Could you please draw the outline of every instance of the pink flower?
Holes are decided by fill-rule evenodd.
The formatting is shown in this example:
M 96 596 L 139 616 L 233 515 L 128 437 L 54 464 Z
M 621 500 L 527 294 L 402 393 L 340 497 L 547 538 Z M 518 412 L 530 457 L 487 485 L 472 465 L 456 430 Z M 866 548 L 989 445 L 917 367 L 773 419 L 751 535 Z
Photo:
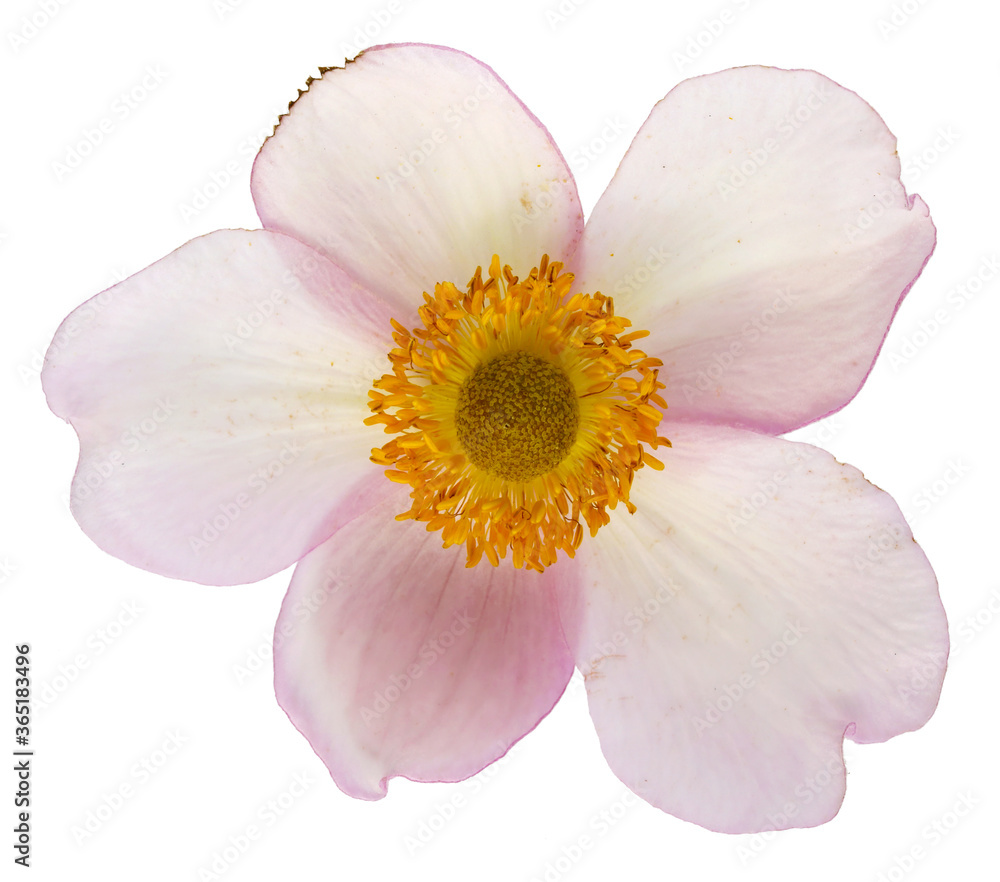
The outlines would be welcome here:
M 277 699 L 347 794 L 372 800 L 385 795 L 388 778 L 459 781 L 499 758 L 549 712 L 579 667 L 603 749 L 616 776 L 654 806 L 714 830 L 735 832 L 821 824 L 836 814 L 845 793 L 842 741 L 878 742 L 924 725 L 937 703 L 949 642 L 934 575 L 892 498 L 820 449 L 775 437 L 842 408 L 865 382 L 897 306 L 935 247 L 927 205 L 901 188 L 894 138 L 866 102 L 817 73 L 749 66 L 684 81 L 654 108 L 586 225 L 571 172 L 547 132 L 488 67 L 458 51 L 423 45 L 380 46 L 311 83 L 256 158 L 251 187 L 264 230 L 222 230 L 191 241 L 66 319 L 81 330 L 48 355 L 43 378 L 50 407 L 78 430 L 82 452 L 71 495 L 75 518 L 100 547 L 131 564 L 171 577 L 218 585 L 255 581 L 298 563 L 275 630 Z

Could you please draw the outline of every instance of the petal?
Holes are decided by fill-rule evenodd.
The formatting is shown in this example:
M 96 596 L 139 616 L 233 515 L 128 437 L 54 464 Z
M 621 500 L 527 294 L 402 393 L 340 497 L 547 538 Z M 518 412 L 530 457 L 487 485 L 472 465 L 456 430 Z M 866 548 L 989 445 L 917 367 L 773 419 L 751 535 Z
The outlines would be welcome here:
M 414 521 L 394 521 L 394 515 L 408 507 L 405 490 L 380 479 L 342 528 L 298 565 L 275 630 L 275 679 L 278 701 L 329 769 L 337 785 L 351 796 L 373 800 L 385 796 L 388 778 L 401 775 L 416 781 L 457 781 L 472 775 L 499 757 L 546 716 L 566 686 L 574 665 L 560 625 L 551 576 L 516 570 L 504 560 L 497 569 L 484 564 L 467 570 L 464 547 L 442 549 L 440 536 Z
M 433 291 L 434 283 L 449 280 L 463 287 L 478 265 L 488 266 L 493 252 L 524 276 L 545 252 L 562 260 L 575 248 L 583 227 L 582 211 L 571 171 L 546 130 L 490 68 L 460 51 L 427 45 L 409 44 L 368 49 L 342 69 L 329 69 L 302 93 L 261 151 L 253 168 L 252 191 L 264 227 L 289 233 L 320 250 L 395 307 L 416 308 L 422 291 Z
M 50 407 L 77 429 L 82 451 L 71 494 L 71 507 L 83 530 L 103 549 L 127 562 L 164 575 L 213 584 L 234 584 L 260 579 L 288 566 L 329 536 L 330 511 L 371 466 L 367 456 L 382 434 L 361 424 L 367 414 L 366 389 L 383 368 L 390 343 L 388 309 L 311 248 L 280 234 L 231 230 L 199 237 L 85 304 L 66 319 L 46 357 L 42 380 Z
M 588 223 L 577 264 L 582 288 L 615 295 L 617 310 L 654 335 L 645 350 L 665 360 L 666 396 L 675 417 L 740 425 L 773 433 L 788 431 L 840 408 L 856 394 L 870 370 L 900 300 L 918 276 L 935 245 L 935 233 L 926 204 L 902 188 L 895 138 L 872 108 L 852 92 L 811 71 L 746 66 L 681 82 L 653 109 Z
M 673 432 L 664 472 L 641 471 L 632 492 L 637 515 L 616 515 L 580 553 L 586 575 L 573 628 L 581 635 L 575 653 L 587 685 L 592 716 L 612 770 L 637 794 L 670 813 L 720 832 L 746 832 L 821 824 L 837 813 L 844 794 L 843 735 L 860 742 L 880 741 L 921 726 L 936 707 L 948 651 L 947 627 L 933 572 L 893 500 L 853 469 L 814 447 L 727 428 L 690 425 Z

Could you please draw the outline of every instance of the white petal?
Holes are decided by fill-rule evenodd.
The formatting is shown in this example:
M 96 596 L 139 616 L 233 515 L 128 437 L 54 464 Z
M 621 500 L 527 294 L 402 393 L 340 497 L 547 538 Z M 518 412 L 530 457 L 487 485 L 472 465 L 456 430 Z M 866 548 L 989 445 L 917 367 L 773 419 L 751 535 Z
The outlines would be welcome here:
M 436 282 L 449 281 L 464 287 L 478 265 L 487 266 L 495 252 L 522 277 L 547 253 L 559 261 L 573 251 L 582 230 L 582 212 L 572 175 L 546 130 L 489 67 L 457 50 L 417 44 L 370 48 L 343 69 L 331 69 L 310 84 L 261 150 L 253 169 L 252 186 L 256 207 L 265 227 L 289 233 L 317 248 L 394 306 L 414 309 Z
M 616 310 L 653 334 L 642 348 L 664 360 L 665 395 L 675 417 L 756 427 L 773 434 L 788 431 L 840 408 L 855 395 L 869 372 L 898 304 L 932 252 L 936 236 L 925 203 L 903 191 L 895 139 L 875 111 L 856 95 L 814 72 L 746 66 L 684 81 L 653 109 L 589 221 L 576 263 L 582 288 L 615 295 Z
M 580 553 L 585 582 L 579 617 L 583 636 L 576 651 L 602 747 L 614 772 L 635 792 L 666 811 L 714 830 L 737 832 L 819 824 L 837 813 L 846 782 L 841 753 L 843 735 L 862 742 L 879 741 L 922 726 L 936 707 L 948 651 L 947 628 L 933 572 L 892 499 L 855 470 L 816 448 L 726 428 L 683 426 L 673 433 L 663 472 L 640 471 L 631 496 L 639 510 L 633 517 L 619 512 Z
M 275 681 L 279 702 L 328 767 L 338 786 L 352 796 L 374 800 L 385 795 L 389 777 L 401 776 L 420 781 L 456 781 L 472 775 L 500 757 L 547 714 L 563 691 L 574 668 L 561 626 L 551 575 L 515 570 L 508 561 L 466 569 L 464 546 L 442 549 L 439 534 L 412 520 L 397 522 L 393 516 L 410 505 L 404 489 L 380 478 L 353 508 L 351 520 L 298 565 L 275 630 Z
M 234 584 L 260 579 L 289 565 L 329 536 L 331 512 L 364 474 L 378 471 L 367 459 L 382 434 L 364 425 L 367 387 L 388 368 L 389 318 L 387 308 L 315 251 L 292 239 L 267 231 L 219 231 L 192 241 L 71 313 L 48 353 L 42 379 L 50 407 L 77 429 L 82 452 L 71 494 L 72 509 L 83 529 L 106 551 L 134 565 L 169 576 L 214 584 Z

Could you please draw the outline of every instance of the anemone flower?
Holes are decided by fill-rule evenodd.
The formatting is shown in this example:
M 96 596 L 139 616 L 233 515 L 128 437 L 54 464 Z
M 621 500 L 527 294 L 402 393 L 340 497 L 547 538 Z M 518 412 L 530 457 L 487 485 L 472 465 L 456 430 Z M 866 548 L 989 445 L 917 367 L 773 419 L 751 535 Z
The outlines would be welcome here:
M 43 379 L 50 407 L 76 428 L 82 449 L 70 499 L 76 520 L 101 548 L 131 564 L 170 577 L 223 586 L 259 580 L 297 563 L 274 635 L 277 699 L 346 794 L 370 800 L 385 796 L 389 777 L 457 782 L 497 759 L 547 715 L 579 667 L 603 751 L 616 776 L 651 805 L 714 830 L 736 832 L 820 824 L 836 814 L 844 796 L 843 738 L 873 743 L 922 726 L 937 704 L 947 653 L 946 623 L 932 570 L 891 497 L 820 449 L 776 437 L 842 408 L 869 373 L 895 310 L 932 252 L 936 235 L 925 203 L 902 189 L 894 139 L 872 107 L 814 71 L 745 67 L 685 80 L 654 107 L 586 224 L 569 166 L 545 129 L 488 66 L 454 49 L 409 44 L 377 47 L 311 81 L 258 154 L 250 183 L 263 230 L 223 230 L 194 239 L 70 315 L 48 354 Z

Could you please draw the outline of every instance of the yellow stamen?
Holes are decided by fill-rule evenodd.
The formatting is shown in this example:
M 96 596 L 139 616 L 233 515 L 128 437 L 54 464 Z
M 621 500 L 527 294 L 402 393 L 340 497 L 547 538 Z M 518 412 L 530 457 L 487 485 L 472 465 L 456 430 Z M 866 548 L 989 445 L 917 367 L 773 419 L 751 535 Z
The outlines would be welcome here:
M 631 322 L 614 314 L 612 299 L 599 294 L 570 293 L 573 276 L 546 255 L 522 282 L 493 255 L 485 282 L 479 267 L 463 294 L 450 282 L 439 283 L 418 310 L 422 326 L 409 331 L 393 319 L 395 348 L 388 354 L 393 372 L 378 379 L 369 393 L 370 424 L 381 423 L 394 438 L 372 453 L 372 461 L 387 468 L 389 480 L 411 485 L 411 509 L 397 517 L 425 522 L 428 530 L 441 530 L 443 546 L 466 545 L 467 567 L 485 558 L 496 567 L 510 549 L 514 566 L 541 570 L 555 562 L 559 550 L 572 557 L 583 539 L 582 519 L 592 534 L 609 521 L 608 511 L 621 502 L 633 513 L 629 495 L 634 473 L 645 465 L 662 470 L 663 464 L 643 449 L 670 443 L 655 433 L 667 403 L 657 394 L 659 361 L 631 345 L 648 332 L 627 330 Z

